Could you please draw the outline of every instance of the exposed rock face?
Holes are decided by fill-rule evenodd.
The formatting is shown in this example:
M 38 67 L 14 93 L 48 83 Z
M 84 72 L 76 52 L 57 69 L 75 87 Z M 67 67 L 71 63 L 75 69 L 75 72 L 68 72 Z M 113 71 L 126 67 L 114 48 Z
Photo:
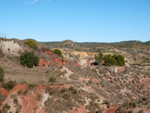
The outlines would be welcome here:
M 16 43 L 12 42 L 14 41 L 1 41 L 0 43 L 0 47 L 2 54 L 6 55 L 19 56 L 19 51 L 22 51 L 22 47 L 18 45 L 20 44 Z
M 87 59 L 82 59 L 79 61 L 79 65 L 82 67 L 87 67 Z

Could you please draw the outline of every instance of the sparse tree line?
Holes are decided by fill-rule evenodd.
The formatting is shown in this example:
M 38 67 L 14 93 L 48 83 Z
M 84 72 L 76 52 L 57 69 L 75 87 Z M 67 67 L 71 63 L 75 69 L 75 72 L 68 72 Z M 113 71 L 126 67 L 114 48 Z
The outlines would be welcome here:
M 117 54 L 111 55 L 112 54 L 105 55 L 104 56 L 102 52 L 100 52 L 96 55 L 95 56 L 95 61 L 100 65 L 111 66 L 112 65 L 121 66 L 125 66 L 125 61 L 124 56 L 120 55 L 115 55 Z

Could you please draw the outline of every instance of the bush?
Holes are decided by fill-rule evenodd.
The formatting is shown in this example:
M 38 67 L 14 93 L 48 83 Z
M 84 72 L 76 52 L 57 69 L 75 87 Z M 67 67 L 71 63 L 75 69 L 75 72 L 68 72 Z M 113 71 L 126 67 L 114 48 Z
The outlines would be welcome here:
M 6 83 L 1 84 L 3 85 L 1 86 L 6 89 L 8 91 L 14 88 L 15 84 L 15 82 L 10 81 Z
M 120 55 L 119 55 L 115 58 L 117 62 L 117 65 L 122 66 L 126 65 L 125 64 L 124 56 Z
M 56 78 L 52 77 L 50 77 L 48 82 L 50 82 L 54 83 L 56 80 Z
M 1 110 L 1 113 L 7 113 L 10 108 L 10 106 L 6 103 Z
M 95 59 L 98 64 L 101 64 L 103 60 L 103 53 L 99 52 L 98 55 L 95 55 Z
M 58 55 L 58 56 L 63 58 L 62 52 L 58 49 L 54 49 L 53 52 Z
M 59 92 L 64 93 L 68 90 L 64 88 Z
M 77 90 L 72 86 L 70 86 L 69 90 L 72 91 L 73 94 L 77 94 Z
M 38 64 L 39 59 L 38 56 L 34 56 L 36 55 L 32 52 L 28 53 L 25 53 L 20 56 L 20 61 L 22 65 L 26 65 L 28 68 L 32 68 L 35 64 L 36 67 Z
M 47 87 L 45 90 L 45 93 L 47 93 L 51 94 L 52 92 L 52 88 L 51 87 Z
M 3 82 L 4 80 L 4 72 L 3 68 L 0 67 L 0 82 Z
M 31 40 L 28 40 L 23 43 L 25 44 L 32 48 L 36 50 L 38 49 L 38 47 L 35 42 Z
M 63 97 L 63 98 L 67 100 L 71 97 L 67 94 L 64 94 Z
M 107 66 L 116 65 L 117 63 L 117 61 L 111 56 L 113 55 L 107 54 L 109 55 L 105 55 L 104 58 L 104 65 Z
M 120 55 L 116 55 L 114 54 L 113 56 L 110 54 L 103 56 L 103 55 L 100 51 L 98 55 L 95 55 L 95 59 L 98 64 L 101 64 L 103 60 L 104 63 L 102 64 L 106 66 L 116 65 L 120 66 L 124 66 L 125 64 L 124 56 Z

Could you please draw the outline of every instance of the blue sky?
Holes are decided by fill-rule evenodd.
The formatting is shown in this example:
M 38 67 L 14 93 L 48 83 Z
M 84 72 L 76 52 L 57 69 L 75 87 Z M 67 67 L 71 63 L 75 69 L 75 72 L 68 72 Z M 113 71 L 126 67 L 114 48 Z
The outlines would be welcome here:
M 21 39 L 32 38 L 39 41 L 60 41 L 68 39 L 78 42 L 115 42 L 129 40 L 137 40 L 146 41 L 150 40 L 150 0 L 0 0 L 0 33 L 6 33 L 8 38 L 16 38 Z

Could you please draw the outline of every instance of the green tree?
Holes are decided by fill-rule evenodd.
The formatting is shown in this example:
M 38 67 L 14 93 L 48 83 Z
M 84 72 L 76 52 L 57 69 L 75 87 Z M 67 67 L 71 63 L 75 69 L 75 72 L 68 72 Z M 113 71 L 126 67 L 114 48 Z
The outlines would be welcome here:
M 4 80 L 4 72 L 3 68 L 0 67 L 0 82 L 3 82 Z
M 20 57 L 20 61 L 22 65 L 26 65 L 28 68 L 32 68 L 35 64 L 36 67 L 38 64 L 39 59 L 38 56 L 34 56 L 36 55 L 32 52 L 28 53 L 23 53 Z
M 116 55 L 116 54 L 113 55 L 109 54 L 104 56 L 103 53 L 99 52 L 98 55 L 95 55 L 95 60 L 98 64 L 102 64 L 103 61 L 103 65 L 107 66 L 116 65 L 120 66 L 124 66 L 125 64 L 124 56 L 120 55 Z
M 107 54 L 109 55 L 105 55 L 104 58 L 104 65 L 107 66 L 116 65 L 117 63 L 117 61 L 111 56 L 113 55 Z
M 53 52 L 58 55 L 58 56 L 63 58 L 62 52 L 58 49 L 54 49 Z
M 101 64 L 103 60 L 103 53 L 99 52 L 98 55 L 95 55 L 95 59 L 98 64 Z
M 37 44 L 32 40 L 28 40 L 23 43 L 36 50 L 38 49 L 38 48 Z
M 117 61 L 117 65 L 121 66 L 125 66 L 125 63 L 124 56 L 120 55 L 118 55 L 116 59 Z

